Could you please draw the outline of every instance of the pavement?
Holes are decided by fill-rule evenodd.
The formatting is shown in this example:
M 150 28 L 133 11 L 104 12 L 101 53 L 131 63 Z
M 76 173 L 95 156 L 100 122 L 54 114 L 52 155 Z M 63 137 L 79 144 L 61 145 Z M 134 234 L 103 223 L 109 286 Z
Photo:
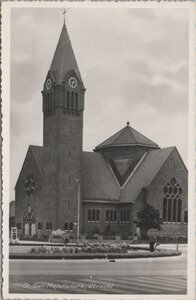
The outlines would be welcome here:
M 131 259 L 118 259 L 113 262 L 106 260 L 93 259 L 92 261 L 88 260 L 51 260 L 45 260 L 41 261 L 33 260 L 10 260 L 10 293 L 38 294 L 43 293 L 52 294 L 56 293 L 61 294 L 152 294 L 156 295 L 167 294 L 186 294 L 187 290 L 187 245 L 179 245 L 179 250 L 183 252 L 180 256 L 174 257 Z M 176 245 L 161 245 L 162 248 L 176 249 Z

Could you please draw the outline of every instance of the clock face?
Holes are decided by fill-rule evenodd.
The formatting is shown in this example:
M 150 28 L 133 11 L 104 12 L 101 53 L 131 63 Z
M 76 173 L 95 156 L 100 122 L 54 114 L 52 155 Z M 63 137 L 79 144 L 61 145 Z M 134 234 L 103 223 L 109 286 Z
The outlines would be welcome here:
M 77 79 L 73 77 L 70 77 L 68 82 L 70 87 L 72 88 L 76 88 L 78 84 L 77 81 Z
M 50 77 L 48 80 L 47 78 L 46 84 L 46 88 L 47 90 L 51 88 L 52 83 Z

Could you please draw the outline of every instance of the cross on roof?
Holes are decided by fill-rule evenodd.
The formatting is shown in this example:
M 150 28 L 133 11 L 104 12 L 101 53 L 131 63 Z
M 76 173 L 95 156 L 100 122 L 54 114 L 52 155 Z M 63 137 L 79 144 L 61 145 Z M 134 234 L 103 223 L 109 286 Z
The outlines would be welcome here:
M 65 15 L 67 12 L 67 10 L 65 8 L 63 11 L 64 23 L 65 25 Z

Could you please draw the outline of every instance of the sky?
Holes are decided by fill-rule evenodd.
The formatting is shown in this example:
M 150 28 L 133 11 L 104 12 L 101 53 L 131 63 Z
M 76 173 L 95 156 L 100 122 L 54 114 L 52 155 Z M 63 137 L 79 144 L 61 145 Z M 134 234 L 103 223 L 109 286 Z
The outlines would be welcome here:
M 126 122 L 130 121 L 130 126 L 137 130 L 156 143 L 162 148 L 172 146 L 176 146 L 186 165 L 188 152 L 188 39 L 188 12 L 186 8 L 181 9 L 145 8 L 140 9 L 110 8 L 82 8 L 78 9 L 70 8 L 66 15 L 66 23 L 68 31 L 86 91 L 85 98 L 83 145 L 84 151 L 92 151 L 96 146 L 121 129 L 126 126 Z M 29 145 L 43 145 L 42 91 L 44 82 L 51 63 L 63 24 L 62 8 L 12 8 L 11 19 L 11 105 L 10 113 L 11 147 L 10 153 L 11 157 L 10 200 L 15 200 L 14 189 Z

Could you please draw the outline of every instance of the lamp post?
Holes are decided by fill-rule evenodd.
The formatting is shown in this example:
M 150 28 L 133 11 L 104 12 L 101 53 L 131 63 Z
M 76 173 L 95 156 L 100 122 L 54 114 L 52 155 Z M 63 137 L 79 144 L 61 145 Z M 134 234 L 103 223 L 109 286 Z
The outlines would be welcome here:
M 78 203 L 78 217 L 77 215 L 78 220 L 77 233 L 77 243 L 79 243 L 80 228 L 80 183 L 79 179 L 76 179 L 77 184 L 77 188 L 78 194 L 77 193 Z

